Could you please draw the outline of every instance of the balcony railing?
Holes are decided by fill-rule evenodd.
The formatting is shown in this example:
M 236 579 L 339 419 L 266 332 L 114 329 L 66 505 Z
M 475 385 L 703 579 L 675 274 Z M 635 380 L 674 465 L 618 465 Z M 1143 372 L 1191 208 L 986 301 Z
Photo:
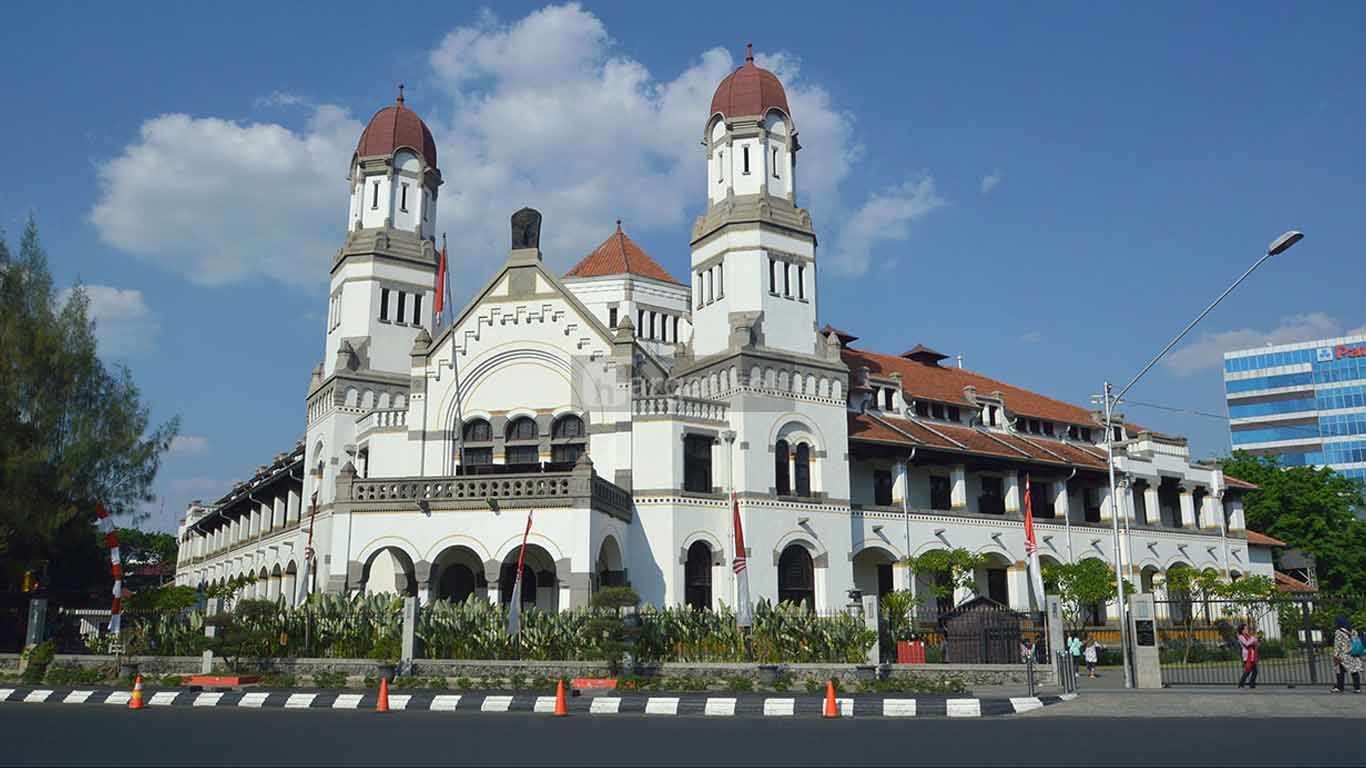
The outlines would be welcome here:
M 636 397 L 633 402 L 633 413 L 638 416 L 670 415 L 685 418 L 709 421 L 723 422 L 727 420 L 728 406 L 726 402 L 674 395 L 656 395 Z
M 407 408 L 394 408 L 372 410 L 357 419 L 356 424 L 356 433 L 358 438 L 371 431 L 379 429 L 397 429 L 406 427 Z

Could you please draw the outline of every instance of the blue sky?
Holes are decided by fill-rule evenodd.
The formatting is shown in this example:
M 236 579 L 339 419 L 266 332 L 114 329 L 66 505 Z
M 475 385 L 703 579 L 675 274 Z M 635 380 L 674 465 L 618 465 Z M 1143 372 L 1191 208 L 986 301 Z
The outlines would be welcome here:
M 0 223 L 14 240 L 30 212 L 37 216 L 59 286 L 91 284 L 105 356 L 129 363 L 159 419 L 181 414 L 185 437 L 165 463 L 151 525 L 170 528 L 191 497 L 211 498 L 302 436 L 307 375 L 322 353 L 328 258 L 344 237 L 346 164 L 365 119 L 392 99 L 398 80 L 437 135 L 445 180 L 439 224 L 453 239 L 455 293 L 464 299 L 505 255 L 506 216 L 524 203 L 544 210 L 547 260 L 564 270 L 611 232 L 615 218 L 674 275 L 686 274 L 688 226 L 704 205 L 700 135 L 712 89 L 752 39 L 761 62 L 784 78 L 804 147 L 798 167 L 799 203 L 810 207 L 819 236 L 821 318 L 860 335 L 863 347 L 897 353 L 918 343 L 965 357 L 969 368 L 1082 404 L 1106 377 L 1122 382 L 1284 229 L 1304 229 L 1306 241 L 1268 264 L 1212 315 L 1180 351 L 1134 390 L 1132 400 L 1215 413 L 1223 412 L 1219 354 L 1224 348 L 1326 336 L 1365 325 L 1355 278 L 1365 186 L 1362 28 L 1366 12 L 1356 4 L 944 4 L 729 6 L 723 20 L 684 4 L 610 3 L 563 6 L 407 2 L 383 16 L 374 3 L 249 3 L 11 5 L 0 57 L 6 73 L 0 134 L 9 174 L 0 191 Z M 1227 429 L 1216 419 L 1131 406 L 1130 420 L 1190 437 L 1199 457 L 1225 450 Z

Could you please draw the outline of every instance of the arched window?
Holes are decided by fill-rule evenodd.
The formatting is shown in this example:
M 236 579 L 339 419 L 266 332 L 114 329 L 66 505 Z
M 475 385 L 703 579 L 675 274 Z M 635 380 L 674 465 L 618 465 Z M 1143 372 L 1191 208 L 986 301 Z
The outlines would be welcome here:
M 539 462 L 539 447 L 537 443 L 537 426 L 534 420 L 529 417 L 518 417 L 508 424 L 506 435 L 508 443 L 505 450 L 505 464 L 535 464 Z
M 463 439 L 467 442 L 487 442 L 492 440 L 491 427 L 488 421 L 483 419 L 475 419 L 466 423 L 463 430 Z
M 552 439 L 556 442 L 552 443 L 552 461 L 559 463 L 574 463 L 585 450 L 585 427 L 582 418 L 573 414 L 567 414 L 556 420 L 552 426 Z
M 711 595 L 712 553 L 711 547 L 705 541 L 696 541 L 688 548 L 685 569 L 685 604 L 697 610 L 710 610 L 712 603 Z
M 779 597 L 780 602 L 790 602 L 804 604 L 809 612 L 814 610 L 814 565 L 809 553 L 802 545 L 794 544 L 784 549 L 780 557 L 778 567 Z
M 801 443 L 796 446 L 795 459 L 795 474 L 796 496 L 807 497 L 811 495 L 810 478 L 810 445 L 806 443 Z
M 456 457 L 457 461 L 461 461 L 463 467 L 472 467 L 492 465 L 492 431 L 489 422 L 483 419 L 472 419 L 464 424 L 462 431 L 462 442 Z
M 786 440 L 778 440 L 775 445 L 775 495 L 790 495 L 789 456 L 789 447 Z

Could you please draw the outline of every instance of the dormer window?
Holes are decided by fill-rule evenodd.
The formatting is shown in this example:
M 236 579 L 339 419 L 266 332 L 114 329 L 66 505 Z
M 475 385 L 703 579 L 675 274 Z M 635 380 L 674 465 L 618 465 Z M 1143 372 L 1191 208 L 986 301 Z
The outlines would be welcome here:
M 988 426 L 999 426 L 998 417 L 999 410 L 998 410 L 997 406 L 989 405 L 986 409 L 986 422 Z
M 884 410 L 891 412 L 894 408 L 893 404 L 894 392 L 892 388 L 883 389 L 884 399 Z
M 935 403 L 930 406 L 931 415 L 934 419 L 943 420 L 945 417 L 945 410 L 943 404 Z
M 952 422 L 957 422 L 961 421 L 961 414 L 959 406 L 947 406 L 947 419 Z
M 378 209 L 379 186 L 379 182 L 375 181 L 372 185 L 372 209 Z
M 929 415 L 930 408 L 928 403 L 923 401 L 915 401 L 913 408 L 915 414 L 920 417 L 927 418 Z

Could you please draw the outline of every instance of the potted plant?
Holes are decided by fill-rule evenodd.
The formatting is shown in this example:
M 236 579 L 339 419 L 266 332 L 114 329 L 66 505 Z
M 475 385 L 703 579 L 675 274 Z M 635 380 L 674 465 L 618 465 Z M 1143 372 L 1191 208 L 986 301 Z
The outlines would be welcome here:
M 913 644 L 916 640 L 914 632 L 914 613 L 920 601 L 908 590 L 897 590 L 884 595 L 881 601 L 881 608 L 885 617 L 887 630 L 891 640 L 894 644 L 896 663 L 913 663 L 918 658 L 923 664 L 923 643 L 918 650 Z
M 381 678 L 393 683 L 401 648 L 397 638 L 390 636 L 383 636 L 376 640 L 368 655 L 370 659 L 376 661 L 376 675 Z

